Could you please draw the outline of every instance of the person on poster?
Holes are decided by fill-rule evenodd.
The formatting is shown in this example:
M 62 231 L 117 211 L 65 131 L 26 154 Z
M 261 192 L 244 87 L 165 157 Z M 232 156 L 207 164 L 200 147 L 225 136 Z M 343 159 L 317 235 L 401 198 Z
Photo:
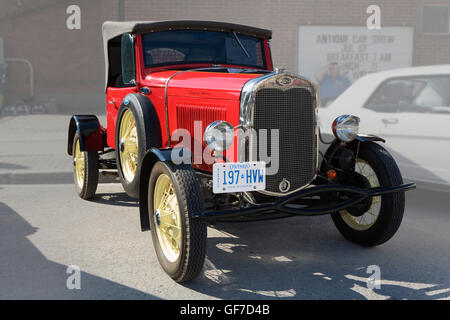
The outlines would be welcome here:
M 316 73 L 316 78 L 319 84 L 320 100 L 322 106 L 326 106 L 334 100 L 349 87 L 351 83 L 349 79 L 341 74 L 340 68 L 337 62 L 331 62 Z

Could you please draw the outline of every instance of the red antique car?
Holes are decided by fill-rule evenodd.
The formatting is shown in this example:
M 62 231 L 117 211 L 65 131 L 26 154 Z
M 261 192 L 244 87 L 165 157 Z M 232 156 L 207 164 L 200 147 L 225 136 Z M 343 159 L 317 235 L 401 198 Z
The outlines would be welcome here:
M 107 119 L 106 128 L 102 127 L 95 115 L 74 115 L 70 122 L 68 138 L 68 153 L 73 156 L 75 188 L 82 199 L 94 198 L 100 169 L 116 169 L 124 189 L 132 197 L 139 198 L 141 231 L 151 230 L 154 246 L 161 266 L 177 282 L 192 280 L 201 271 L 205 256 L 208 224 L 230 221 L 248 221 L 307 215 L 330 214 L 338 230 L 349 240 L 365 246 L 379 245 L 392 237 L 399 227 L 403 215 L 405 200 L 404 191 L 415 188 L 414 183 L 404 184 L 399 169 L 390 154 L 379 143 L 384 139 L 358 133 L 359 118 L 344 114 L 331 123 L 336 139 L 327 143 L 327 152 L 319 152 L 320 135 L 317 116 L 316 86 L 304 77 L 273 68 L 269 42 L 272 31 L 242 25 L 203 21 L 167 21 L 163 22 L 106 22 L 103 26 L 106 78 L 105 84 Z

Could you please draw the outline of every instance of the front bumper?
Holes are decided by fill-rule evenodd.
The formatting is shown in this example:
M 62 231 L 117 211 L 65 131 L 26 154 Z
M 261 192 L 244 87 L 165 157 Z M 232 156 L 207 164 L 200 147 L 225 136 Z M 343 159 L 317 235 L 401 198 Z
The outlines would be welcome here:
M 378 196 L 411 190 L 416 188 L 415 182 L 402 185 L 384 188 L 380 187 L 366 189 L 350 186 L 334 184 L 328 185 L 320 185 L 303 189 L 289 195 L 280 198 L 273 202 L 251 205 L 235 209 L 231 209 L 215 211 L 207 211 L 193 216 L 209 222 L 222 221 L 238 221 L 261 220 L 280 218 L 290 216 L 311 216 L 328 214 L 346 209 L 359 203 L 370 197 Z M 329 197 L 320 197 L 332 194 L 343 194 L 350 195 L 347 200 L 343 200 L 329 199 Z M 297 205 L 300 200 L 310 201 L 309 204 Z M 319 199 L 313 199 L 310 197 L 319 197 Z

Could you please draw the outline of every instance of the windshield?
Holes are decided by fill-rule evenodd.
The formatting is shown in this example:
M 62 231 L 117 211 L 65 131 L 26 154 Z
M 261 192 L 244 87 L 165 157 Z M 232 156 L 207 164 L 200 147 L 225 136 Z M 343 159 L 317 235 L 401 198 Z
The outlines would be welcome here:
M 174 31 L 168 31 L 151 33 L 143 35 L 143 44 L 145 68 L 168 65 L 209 63 L 214 64 L 223 64 L 236 65 L 262 69 L 266 69 L 266 64 L 263 52 L 263 40 L 257 38 L 231 33 L 204 31 L 188 30 L 178 30 Z

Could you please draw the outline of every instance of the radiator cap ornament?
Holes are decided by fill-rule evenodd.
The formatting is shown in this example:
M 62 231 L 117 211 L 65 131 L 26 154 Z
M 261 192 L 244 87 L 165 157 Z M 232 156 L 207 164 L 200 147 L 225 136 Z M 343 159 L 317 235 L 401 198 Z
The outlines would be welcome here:
M 284 77 L 281 77 L 277 79 L 276 78 L 276 83 L 280 86 L 287 86 L 292 84 L 293 80 L 291 77 L 287 76 L 282 76 Z
M 282 178 L 284 179 L 280 182 L 279 186 L 279 190 L 284 193 L 289 191 L 291 186 L 290 183 L 290 181 L 285 178 Z

